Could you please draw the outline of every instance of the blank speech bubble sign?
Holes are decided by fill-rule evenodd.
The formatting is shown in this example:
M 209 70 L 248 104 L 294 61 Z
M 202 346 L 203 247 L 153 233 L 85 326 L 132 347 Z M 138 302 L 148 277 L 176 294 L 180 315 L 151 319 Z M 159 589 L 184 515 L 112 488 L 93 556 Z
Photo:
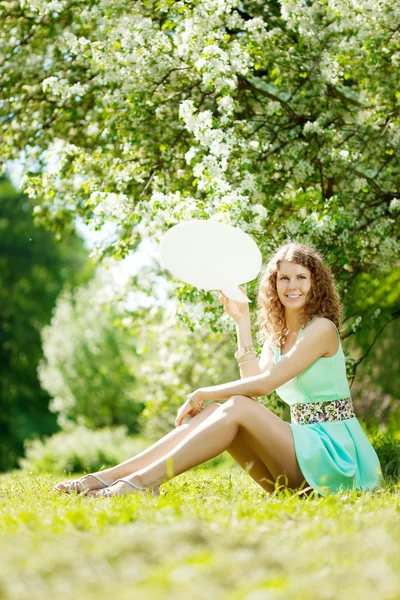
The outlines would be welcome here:
M 170 271 L 175 277 L 193 286 L 206 290 L 221 290 L 228 297 L 239 302 L 251 302 L 238 286 L 256 278 L 262 266 L 262 255 L 257 245 L 251 237 L 239 228 L 211 220 L 192 220 L 179 223 L 168 230 L 164 235 L 160 244 L 161 259 L 164 267 Z

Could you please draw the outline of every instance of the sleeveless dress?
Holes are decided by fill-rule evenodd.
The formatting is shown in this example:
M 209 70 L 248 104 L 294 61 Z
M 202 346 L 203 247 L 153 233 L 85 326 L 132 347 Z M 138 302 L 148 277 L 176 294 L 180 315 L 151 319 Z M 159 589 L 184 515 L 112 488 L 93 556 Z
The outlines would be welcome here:
M 308 424 L 288 423 L 292 432 L 297 459 L 304 478 L 315 491 L 322 496 L 346 489 L 374 490 L 382 483 L 382 472 L 379 458 L 356 417 L 335 421 L 312 422 Z M 332 320 L 339 339 L 339 348 L 333 357 L 321 357 L 300 374 L 275 390 L 281 399 L 292 407 L 298 403 L 308 404 L 350 398 L 351 396 L 346 376 L 345 359 L 338 330 Z M 279 347 L 274 347 L 274 364 L 278 363 L 282 356 Z M 297 340 L 303 333 L 305 328 L 300 328 Z

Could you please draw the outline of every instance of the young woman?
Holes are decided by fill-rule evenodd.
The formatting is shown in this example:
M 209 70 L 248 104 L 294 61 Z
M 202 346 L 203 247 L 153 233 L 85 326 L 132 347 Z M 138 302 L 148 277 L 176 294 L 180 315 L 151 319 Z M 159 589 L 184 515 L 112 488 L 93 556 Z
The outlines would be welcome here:
M 258 288 L 258 314 L 259 336 L 264 342 L 259 362 L 254 351 L 251 334 L 249 304 L 236 302 L 220 294 L 226 312 L 235 320 L 238 340 L 238 350 L 235 355 L 239 366 L 241 380 L 199 389 L 190 394 L 178 412 L 175 429 L 142 453 L 112 468 L 88 475 L 78 480 L 59 483 L 56 488 L 61 491 L 100 496 L 122 495 L 145 489 L 157 494 L 160 485 L 193 467 L 209 460 L 226 450 L 266 491 L 273 492 L 277 483 L 301 494 L 316 493 L 322 495 L 342 489 L 374 490 L 381 483 L 381 468 L 378 457 L 356 418 L 345 371 L 345 361 L 339 334 L 342 319 L 340 302 L 332 276 L 319 253 L 307 246 L 290 243 L 281 247 L 273 254 L 261 275 Z M 256 400 L 259 396 L 267 396 L 274 390 L 290 405 L 291 423 L 285 422 Z M 191 417 L 190 422 L 182 423 L 187 414 Z M 213 402 L 204 408 L 204 401 Z

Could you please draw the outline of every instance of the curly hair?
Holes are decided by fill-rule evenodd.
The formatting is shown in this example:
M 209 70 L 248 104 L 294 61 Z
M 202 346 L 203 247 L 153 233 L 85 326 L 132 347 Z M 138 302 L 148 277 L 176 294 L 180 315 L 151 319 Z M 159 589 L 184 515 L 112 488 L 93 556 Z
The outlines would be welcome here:
M 285 316 L 285 310 L 279 298 L 277 291 L 277 274 L 280 262 L 286 261 L 305 266 L 311 273 L 311 286 L 306 305 L 299 315 L 299 326 L 305 326 L 314 316 L 325 317 L 333 321 L 340 332 L 343 321 L 343 310 L 333 276 L 329 268 L 324 262 L 322 255 L 312 247 L 296 243 L 287 243 L 278 248 L 269 259 L 259 278 L 257 289 L 257 322 L 259 339 L 263 342 L 268 338 L 275 346 L 282 346 L 288 332 Z

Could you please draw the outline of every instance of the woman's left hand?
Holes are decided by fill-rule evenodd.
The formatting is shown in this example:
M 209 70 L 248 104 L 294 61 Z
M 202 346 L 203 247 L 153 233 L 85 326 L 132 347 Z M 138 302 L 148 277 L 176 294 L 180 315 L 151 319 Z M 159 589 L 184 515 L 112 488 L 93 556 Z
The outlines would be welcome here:
M 192 418 L 198 414 L 196 410 L 193 408 L 189 402 L 189 397 L 183 405 L 179 408 L 176 419 L 175 424 L 176 427 L 179 427 L 182 423 L 185 417 L 188 415 Z M 203 401 L 196 397 L 196 392 L 191 393 L 192 398 L 196 399 L 202 408 L 204 408 Z

